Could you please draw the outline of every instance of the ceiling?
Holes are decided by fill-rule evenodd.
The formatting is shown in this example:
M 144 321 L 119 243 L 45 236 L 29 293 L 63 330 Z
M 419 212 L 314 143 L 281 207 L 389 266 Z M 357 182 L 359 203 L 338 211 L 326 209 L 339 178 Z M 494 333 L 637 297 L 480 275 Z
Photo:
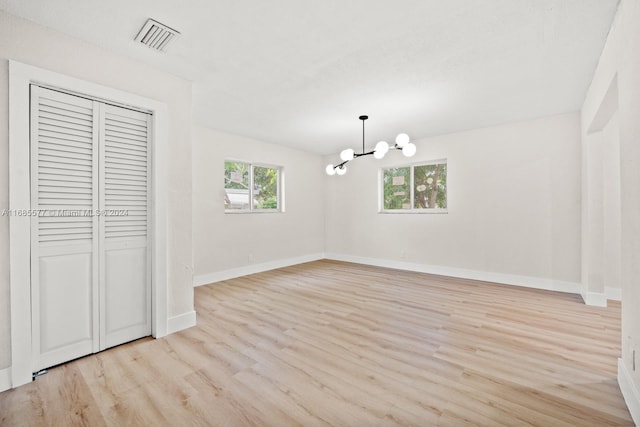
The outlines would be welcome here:
M 0 0 L 0 9 L 149 64 L 193 81 L 194 122 L 208 127 L 321 154 L 334 153 L 348 146 L 360 148 L 362 128 L 357 116 L 367 113 L 367 145 L 373 146 L 380 139 L 391 141 L 398 132 L 407 132 L 412 139 L 580 110 L 617 7 L 618 0 L 331 0 L 238 0 Z M 133 41 L 138 31 L 149 16 L 181 32 L 181 36 L 162 54 Z

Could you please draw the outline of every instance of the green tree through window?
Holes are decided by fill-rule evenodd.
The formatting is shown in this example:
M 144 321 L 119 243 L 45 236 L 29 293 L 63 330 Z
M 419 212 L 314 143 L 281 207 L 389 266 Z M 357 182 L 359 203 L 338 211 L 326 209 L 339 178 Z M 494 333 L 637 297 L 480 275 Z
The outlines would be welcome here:
M 224 185 L 225 193 L 225 210 L 229 212 L 238 211 L 280 211 L 280 180 L 281 168 L 275 167 L 254 165 L 243 162 L 225 161 Z
M 446 163 L 438 163 L 438 164 L 414 166 L 414 209 L 447 209 L 446 190 Z
M 447 208 L 447 160 L 442 160 L 416 165 L 382 169 L 382 211 L 422 211 L 445 212 Z
M 277 209 L 278 203 L 277 195 L 278 183 L 278 168 L 254 166 L 254 208 L 261 209 Z
M 384 196 L 384 209 L 410 209 L 410 167 L 401 167 L 399 168 L 395 168 L 385 169 L 383 174 Z

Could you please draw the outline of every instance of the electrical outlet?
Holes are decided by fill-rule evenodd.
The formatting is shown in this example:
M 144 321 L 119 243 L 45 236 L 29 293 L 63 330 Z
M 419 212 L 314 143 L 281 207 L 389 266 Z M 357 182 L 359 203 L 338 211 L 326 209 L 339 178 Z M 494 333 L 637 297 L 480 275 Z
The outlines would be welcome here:
M 405 250 L 402 250 L 400 255 L 401 259 L 405 259 L 407 258 L 407 254 Z
M 249 253 L 247 259 L 250 264 L 254 262 L 254 258 L 253 253 Z

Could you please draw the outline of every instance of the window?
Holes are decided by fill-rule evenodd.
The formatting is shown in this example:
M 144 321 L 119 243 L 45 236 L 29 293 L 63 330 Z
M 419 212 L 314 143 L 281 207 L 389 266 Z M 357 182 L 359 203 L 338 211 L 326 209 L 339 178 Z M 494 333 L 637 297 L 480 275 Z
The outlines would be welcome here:
M 245 162 L 225 161 L 225 174 L 224 178 L 225 198 L 225 212 L 277 212 L 281 211 L 280 184 L 281 180 L 281 168 L 274 166 L 255 165 Z
M 381 169 L 382 193 L 381 212 L 447 212 L 447 163 L 445 159 L 431 162 L 401 167 L 387 168 Z

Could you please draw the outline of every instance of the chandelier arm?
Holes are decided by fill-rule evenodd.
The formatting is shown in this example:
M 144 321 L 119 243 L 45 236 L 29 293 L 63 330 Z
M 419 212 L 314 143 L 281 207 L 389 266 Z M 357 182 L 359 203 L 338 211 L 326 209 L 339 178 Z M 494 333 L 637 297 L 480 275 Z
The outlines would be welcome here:
M 375 153 L 375 150 L 372 150 L 372 151 L 364 153 L 354 153 L 354 159 L 358 157 L 366 156 L 367 155 L 371 155 Z M 334 166 L 333 165 L 333 169 L 337 169 L 340 168 L 349 162 L 351 160 L 346 160 L 348 161 L 344 161 Z
M 340 168 L 345 165 L 345 164 L 349 162 L 349 160 L 345 161 L 341 162 L 343 163 L 338 164 L 333 167 L 334 170 Z
M 354 153 L 354 158 L 360 157 L 368 155 L 371 155 L 375 153 L 375 150 L 370 151 L 365 153 L 363 149 L 363 152 L 359 154 L 358 153 Z

